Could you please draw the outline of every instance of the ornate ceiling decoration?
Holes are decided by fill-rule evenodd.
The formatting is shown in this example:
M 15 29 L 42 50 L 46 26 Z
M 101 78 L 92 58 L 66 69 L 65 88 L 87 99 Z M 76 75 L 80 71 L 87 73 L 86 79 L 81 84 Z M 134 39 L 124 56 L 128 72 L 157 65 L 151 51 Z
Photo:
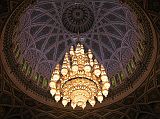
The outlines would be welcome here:
M 155 66 L 152 71 L 148 79 L 133 93 L 128 96 L 122 100 L 109 106 L 104 106 L 106 107 L 96 109 L 88 110 L 77 110 L 79 111 L 73 110 L 66 110 L 58 108 L 53 108 L 38 102 L 27 95 L 18 89 L 10 80 L 7 73 L 6 73 L 2 63 L 1 61 L 0 64 L 0 113 L 1 111 L 0 118 L 3 119 L 12 119 L 16 118 L 21 119 L 27 119 L 31 118 L 36 119 L 45 119 L 43 118 L 52 119 L 100 119 L 104 118 L 111 119 L 120 119 L 118 118 L 125 119 L 157 119 L 160 115 L 160 110 L 159 112 L 160 106 L 160 69 L 160 61 L 159 57 L 160 55 L 158 55 L 157 61 Z
M 68 11 L 67 9 L 71 8 L 76 5 L 71 5 L 75 2 L 65 2 L 39 1 L 33 6 L 31 6 L 26 9 L 26 14 L 23 14 L 20 18 L 20 22 L 15 31 L 15 37 L 13 38 L 15 43 L 17 42 L 19 43 L 20 51 L 23 52 L 22 56 L 36 72 L 37 72 L 48 79 L 50 79 L 52 69 L 56 63 L 60 62 L 64 56 L 65 51 L 72 45 L 76 43 L 74 40 L 78 31 L 74 34 L 65 30 L 62 18 L 64 14 Z M 94 1 L 90 3 L 84 3 L 91 8 L 88 11 L 92 18 L 92 13 L 89 12 L 90 11 L 94 13 L 94 23 L 91 29 L 82 34 L 81 33 L 82 40 L 85 44 L 85 47 L 92 49 L 95 55 L 101 63 L 103 63 L 108 69 L 108 74 L 111 78 L 114 74 L 115 75 L 121 71 L 126 73 L 125 69 L 130 60 L 135 57 L 137 45 L 144 37 L 143 33 L 140 33 L 143 31 L 140 27 L 136 17 L 127 6 L 120 4 L 116 2 L 105 2 L 103 1 L 97 2 Z M 89 28 L 87 24 L 93 22 L 88 19 L 85 26 Z M 68 23 L 66 27 L 73 28 L 68 25 L 72 23 Z M 80 24 L 81 28 L 85 25 Z M 64 21 L 68 22 L 66 17 Z M 68 17 L 72 19 L 70 15 Z M 75 22 L 72 20 L 69 22 Z M 83 7 L 85 5 L 80 5 Z M 85 9 L 89 9 L 88 7 Z
M 94 15 L 92 10 L 87 6 L 83 4 L 79 3 L 74 3 L 74 4 L 65 9 L 62 16 L 62 22 L 64 26 L 67 30 L 72 32 L 75 33 L 83 33 L 87 31 L 92 27 L 94 20 Z
M 8 74 L 15 84 L 22 90 L 30 96 L 39 101 L 49 105 L 63 107 L 59 104 L 55 104 L 50 95 L 48 89 L 48 87 L 43 85 L 50 78 L 51 70 L 55 65 L 56 63 L 61 61 L 66 50 L 72 45 L 76 43 L 73 39 L 77 36 L 66 28 L 62 22 L 61 18 L 70 4 L 74 3 L 70 1 L 58 2 L 38 0 L 35 4 L 29 6 L 33 1 L 24 1 L 13 13 L 10 17 L 4 29 L 3 36 L 4 41 L 3 48 L 4 54 L 2 55 L 3 63 L 4 64 Z M 112 103 L 121 99 L 126 96 L 138 87 L 145 79 L 151 70 L 155 60 L 156 52 L 156 44 L 153 26 L 146 15 L 140 7 L 132 1 L 125 4 L 121 4 L 117 2 L 95 1 L 85 3 L 94 14 L 94 21 L 92 27 L 81 34 L 82 43 L 84 43 L 85 47 L 90 48 L 94 51 L 94 53 L 98 60 L 107 67 L 111 82 L 113 83 L 110 94 L 104 105 L 98 105 L 97 108 Z M 135 66 L 131 73 L 127 72 L 127 67 L 131 60 L 135 59 Z M 22 67 L 23 62 L 27 61 L 27 65 L 31 70 L 27 73 L 23 72 Z M 138 44 L 143 45 L 142 55 L 136 57 Z M 119 72 L 124 72 L 125 77 L 124 79 L 116 78 L 112 79 L 112 77 L 121 76 Z M 36 73 L 40 77 L 38 81 L 33 80 Z M 13 53 L 16 47 L 19 48 L 17 56 Z M 114 86 L 114 79 L 116 83 Z M 21 13 L 25 10 L 24 14 Z M 33 75 L 27 75 L 31 73 Z
M 158 111 L 160 107 L 159 94 L 160 94 L 159 90 L 160 84 L 160 75 L 159 77 L 160 71 L 159 72 L 160 66 L 160 57 L 158 53 L 157 58 L 153 70 L 151 74 L 148 78 L 135 92 L 131 94 L 121 101 L 116 103 L 110 106 L 107 106 L 103 108 L 100 108 L 93 112 L 94 111 L 77 111 L 71 112 L 67 110 L 66 112 L 57 108 L 51 108 L 45 105 L 41 104 L 35 100 L 31 98 L 26 95 L 21 91 L 14 86 L 13 83 L 9 82 L 11 80 L 6 73 L 2 63 L 0 65 L 0 118 L 5 119 L 13 118 L 26 119 L 30 118 L 37 119 L 42 119 L 46 118 L 51 119 L 76 119 L 81 118 L 86 119 L 86 118 L 90 119 L 92 118 L 101 119 L 106 117 L 109 119 L 113 118 L 115 119 L 119 118 L 124 119 L 156 119 L 160 116 Z M 158 38 L 160 40 L 159 32 L 160 30 L 159 26 L 160 22 L 158 14 L 156 14 L 152 8 L 154 8 L 154 1 L 156 0 L 150 0 L 152 4 L 148 4 L 148 0 L 147 1 L 141 0 L 135 0 L 147 13 L 149 15 L 157 30 Z M 0 28 L 1 30 L 3 26 L 5 21 L 7 20 L 8 16 L 12 10 L 8 5 L 8 7 L 4 4 L 2 5 L 6 7 L 11 10 L 5 14 L 2 13 L 0 19 Z M 14 0 L 8 0 L 8 4 L 14 1 L 15 3 L 20 4 L 20 1 Z M 149 11 L 148 8 L 149 5 L 151 6 L 152 6 Z M 160 44 L 158 44 L 158 47 L 160 47 Z M 158 52 L 160 53 L 159 49 Z

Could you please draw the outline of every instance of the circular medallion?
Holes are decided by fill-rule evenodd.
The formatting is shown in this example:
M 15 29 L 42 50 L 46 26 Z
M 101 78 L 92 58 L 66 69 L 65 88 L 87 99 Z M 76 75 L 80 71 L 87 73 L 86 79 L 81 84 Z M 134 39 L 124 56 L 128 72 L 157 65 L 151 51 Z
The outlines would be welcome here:
M 64 11 L 64 12 L 62 16 L 62 22 L 65 28 L 69 31 L 75 33 L 83 33 L 87 31 L 92 27 L 94 20 L 94 15 L 90 8 L 89 9 L 86 5 L 80 4 L 75 4 L 70 6 Z

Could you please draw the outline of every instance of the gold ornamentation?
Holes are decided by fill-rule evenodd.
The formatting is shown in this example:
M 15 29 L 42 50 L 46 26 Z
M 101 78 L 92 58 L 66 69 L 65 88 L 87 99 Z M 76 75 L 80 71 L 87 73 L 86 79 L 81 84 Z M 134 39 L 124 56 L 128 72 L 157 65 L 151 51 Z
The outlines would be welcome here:
M 110 89 L 110 85 L 104 66 L 99 64 L 97 60 L 93 58 L 93 55 L 90 49 L 89 49 L 87 53 L 84 52 L 84 48 L 82 44 L 78 44 L 74 51 L 74 46 L 72 46 L 71 45 L 70 52 L 65 54 L 64 60 L 62 65 L 61 68 L 59 64 L 57 64 L 52 74 L 50 84 L 49 83 L 50 89 L 51 87 L 50 92 L 52 96 L 55 96 L 55 100 L 58 102 L 61 98 L 62 96 L 62 103 L 65 107 L 70 101 L 73 108 L 73 109 L 77 106 L 82 107 L 83 109 L 87 106 L 86 105 L 87 100 L 92 106 L 92 107 L 96 104 L 95 98 L 95 96 L 100 103 L 103 101 L 103 95 L 107 98 L 109 87 Z

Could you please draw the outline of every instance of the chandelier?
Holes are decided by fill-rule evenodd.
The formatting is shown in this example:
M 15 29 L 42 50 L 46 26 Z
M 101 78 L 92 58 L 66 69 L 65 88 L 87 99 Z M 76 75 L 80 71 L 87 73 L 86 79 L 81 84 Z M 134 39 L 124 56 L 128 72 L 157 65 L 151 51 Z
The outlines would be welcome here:
M 84 109 L 86 106 L 87 100 L 91 105 L 93 108 L 96 102 L 95 98 L 95 96 L 100 103 L 103 101 L 103 94 L 106 98 L 107 97 L 109 88 L 110 88 L 110 84 L 104 67 L 101 63 L 101 66 L 96 59 L 94 57 L 90 49 L 89 49 L 87 53 L 85 53 L 83 45 L 82 45 L 78 43 L 78 44 L 75 49 L 73 48 L 75 47 L 71 46 L 69 53 L 66 52 L 62 65 L 57 64 L 52 74 L 50 83 L 49 83 L 51 95 L 55 97 L 56 102 L 60 101 L 61 97 L 63 98 L 62 101 L 62 105 L 63 103 L 64 107 L 70 102 L 73 109 L 77 106 L 78 106 Z

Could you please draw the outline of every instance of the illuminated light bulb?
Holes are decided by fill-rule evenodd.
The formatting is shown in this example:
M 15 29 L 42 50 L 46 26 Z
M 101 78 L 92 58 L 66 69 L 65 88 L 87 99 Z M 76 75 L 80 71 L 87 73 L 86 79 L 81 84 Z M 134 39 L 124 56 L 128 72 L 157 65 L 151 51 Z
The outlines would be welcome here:
M 53 79 L 56 83 L 58 81 L 60 77 L 59 74 L 56 73 L 53 75 Z
M 106 82 L 108 82 L 108 78 L 106 72 L 105 71 L 105 67 L 104 69 L 103 65 L 101 65 L 101 79 L 103 83 Z
M 77 55 L 81 55 L 79 54 L 81 51 L 81 47 L 79 43 L 78 44 L 76 48 L 76 51 L 75 51 Z
M 107 82 L 103 84 L 103 86 L 105 89 L 109 89 L 110 88 L 110 84 L 111 83 Z
M 95 69 L 94 72 L 94 73 L 97 77 L 100 76 L 101 72 L 99 69 Z
M 63 99 L 62 102 L 63 106 L 65 107 L 67 105 L 68 101 L 67 99 Z
M 77 72 L 78 70 L 77 58 L 75 57 L 73 57 L 73 58 L 72 71 Z
M 54 96 L 56 92 L 56 89 L 55 88 L 51 88 L 50 92 L 52 96 Z
M 105 97 L 107 97 L 108 93 L 108 90 L 106 89 L 105 88 L 102 92 Z
M 71 46 L 70 51 L 70 55 L 74 55 L 74 50 L 73 46 Z
M 91 65 L 90 67 L 89 63 L 86 63 L 84 68 L 85 72 L 90 72 L 91 70 Z
M 64 59 L 62 66 L 62 68 L 67 68 L 67 61 L 68 63 L 67 59 Z
M 66 52 L 65 56 L 65 60 L 68 61 L 68 53 Z
M 56 88 L 56 82 L 52 81 L 49 83 L 50 88 L 51 87 L 52 88 Z
M 74 110 L 76 106 L 76 103 L 72 102 L 71 101 L 71 106 Z
M 73 65 L 72 68 L 73 71 L 76 72 L 78 71 L 78 66 L 77 65 Z
M 61 73 L 63 76 L 67 75 L 68 71 L 68 69 L 66 68 L 62 68 Z
M 108 82 L 108 78 L 107 75 L 101 75 L 101 78 L 102 82 Z
M 96 103 L 94 99 L 90 99 L 92 100 L 89 100 L 89 104 L 90 103 L 93 108 L 95 104 Z
M 97 98 L 100 103 L 102 103 L 103 99 L 103 97 L 101 93 L 99 91 Z
M 86 103 L 85 102 L 82 106 L 83 110 L 86 106 Z
M 55 99 L 57 103 L 60 99 L 60 94 L 56 93 L 55 95 Z
M 88 56 L 91 60 L 93 57 L 93 55 L 90 49 L 88 51 Z
M 94 74 L 98 77 L 101 73 L 98 63 L 98 62 L 95 58 L 94 61 Z
M 84 54 L 84 48 L 82 44 L 81 47 L 81 54 Z
M 52 78 L 56 83 L 58 81 L 60 77 L 59 72 L 59 64 L 57 64 L 53 73 Z
M 94 64 L 93 59 L 90 59 L 90 65 L 93 67 Z
M 78 42 L 76 49 L 77 48 L 79 51 L 81 47 L 81 46 Z

